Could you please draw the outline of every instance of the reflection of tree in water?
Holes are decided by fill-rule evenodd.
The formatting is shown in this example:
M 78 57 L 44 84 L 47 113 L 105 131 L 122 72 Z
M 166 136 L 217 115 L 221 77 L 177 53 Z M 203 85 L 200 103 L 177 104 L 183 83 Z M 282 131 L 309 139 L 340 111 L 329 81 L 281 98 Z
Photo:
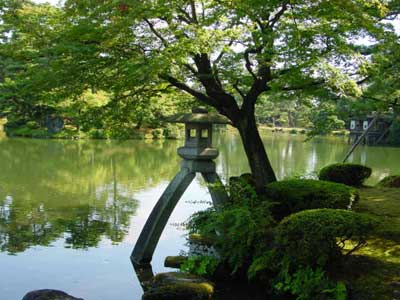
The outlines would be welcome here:
M 139 202 L 133 198 L 135 191 L 155 185 L 161 181 L 170 179 L 179 167 L 176 157 L 176 143 L 159 144 L 140 142 L 113 143 L 99 142 L 77 142 L 22 140 L 5 140 L 0 142 L 0 250 L 12 253 L 21 252 L 33 245 L 48 245 L 58 238 L 64 238 L 67 247 L 78 248 L 95 247 L 104 236 L 115 243 L 121 242 L 129 228 L 131 216 L 135 214 Z
M 345 138 L 331 137 L 327 137 L 315 138 L 308 142 L 304 142 L 306 136 L 302 135 L 277 134 L 263 134 L 263 140 L 276 174 L 279 179 L 301 175 L 308 175 L 317 171 L 329 164 L 342 161 L 350 146 L 346 142 Z M 387 147 L 370 147 L 364 146 L 358 148 L 348 162 L 367 164 L 373 168 L 373 173 L 370 179 L 367 183 L 374 184 L 385 176 L 391 174 L 396 174 L 400 173 L 400 160 L 399 149 Z M 242 145 L 238 139 L 237 134 L 231 132 L 227 134 L 215 134 L 214 143 L 219 149 L 221 154 L 218 158 L 218 171 L 226 177 L 240 175 L 241 173 L 249 171 L 248 165 Z

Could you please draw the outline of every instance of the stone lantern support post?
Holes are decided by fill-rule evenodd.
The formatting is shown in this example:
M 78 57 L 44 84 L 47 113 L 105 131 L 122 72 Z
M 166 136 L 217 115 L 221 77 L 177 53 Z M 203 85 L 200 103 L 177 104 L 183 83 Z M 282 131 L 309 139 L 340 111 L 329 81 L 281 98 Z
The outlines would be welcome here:
M 221 116 L 216 114 L 212 115 L 203 110 L 194 110 L 192 114 L 183 115 L 178 117 L 178 122 L 185 123 L 185 146 L 178 149 L 178 153 L 183 159 L 180 170 L 172 180 L 157 202 L 145 224 L 131 255 L 132 262 L 136 265 L 144 265 L 150 263 L 161 235 L 176 205 L 183 194 L 195 177 L 196 173 L 201 173 L 207 184 L 212 200 L 214 206 L 217 207 L 226 201 L 228 196 L 216 171 L 216 167 L 213 160 L 218 156 L 218 150 L 211 147 L 212 139 L 212 123 L 226 124 L 228 122 Z

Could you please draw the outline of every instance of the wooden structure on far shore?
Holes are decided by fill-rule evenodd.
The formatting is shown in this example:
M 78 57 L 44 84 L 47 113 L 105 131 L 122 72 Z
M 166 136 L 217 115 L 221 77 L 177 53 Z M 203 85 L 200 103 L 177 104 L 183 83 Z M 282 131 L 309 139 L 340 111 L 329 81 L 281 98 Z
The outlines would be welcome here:
M 394 116 L 389 114 L 385 115 L 375 115 L 371 114 L 364 117 L 355 117 L 351 118 L 348 128 L 350 132 L 349 135 L 349 143 L 353 144 L 358 142 L 368 145 L 372 145 L 385 144 L 389 133 L 390 127 L 394 119 Z M 359 141 L 360 137 L 363 140 Z

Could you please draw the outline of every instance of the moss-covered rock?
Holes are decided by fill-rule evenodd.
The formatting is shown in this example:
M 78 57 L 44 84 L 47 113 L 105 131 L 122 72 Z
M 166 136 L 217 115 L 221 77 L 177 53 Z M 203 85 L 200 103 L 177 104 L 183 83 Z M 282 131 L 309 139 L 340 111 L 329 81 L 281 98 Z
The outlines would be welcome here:
M 186 262 L 188 258 L 187 256 L 167 256 L 164 262 L 164 266 L 167 267 L 171 268 L 175 268 L 179 269 L 180 268 L 182 264 Z
M 366 166 L 361 165 L 357 164 L 345 163 L 337 163 L 335 164 L 329 165 L 320 170 L 319 175 L 320 180 L 330 181 L 344 184 L 352 186 L 361 186 L 366 179 L 369 178 L 372 172 L 372 169 Z
M 188 240 L 189 252 L 188 251 L 189 256 L 198 256 L 209 255 L 213 256 L 217 255 L 216 249 L 215 249 L 213 245 L 216 242 L 211 238 L 205 237 L 199 234 L 191 234 L 188 236 Z
M 144 294 L 142 298 L 144 300 L 197 300 L 210 299 L 214 293 L 214 287 L 212 283 L 200 277 L 186 273 L 176 272 L 169 272 L 167 273 L 160 273 L 154 277 L 149 289 Z
M 397 188 L 400 188 L 400 175 L 395 175 L 391 176 L 388 176 L 382 179 L 377 185 L 379 187 Z
M 189 244 L 190 243 L 192 243 L 207 246 L 212 246 L 213 244 L 213 240 L 210 238 L 205 237 L 199 234 L 190 234 L 188 237 Z

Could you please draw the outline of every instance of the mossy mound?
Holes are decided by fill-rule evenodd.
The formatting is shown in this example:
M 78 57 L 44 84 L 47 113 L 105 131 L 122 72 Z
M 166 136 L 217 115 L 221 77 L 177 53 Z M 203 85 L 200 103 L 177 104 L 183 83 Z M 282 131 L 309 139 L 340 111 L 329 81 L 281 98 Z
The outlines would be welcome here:
M 210 299 L 214 293 L 214 287 L 212 283 L 200 277 L 190 274 L 178 272 L 170 272 L 166 273 L 160 273 L 154 277 L 150 287 L 143 295 L 142 300 L 197 300 Z
M 348 254 L 365 245 L 367 239 L 379 224 L 376 219 L 368 215 L 345 210 L 335 209 L 314 209 L 299 212 L 291 215 L 282 220 L 275 230 L 275 242 L 278 248 L 278 252 L 284 254 L 288 260 L 292 262 L 296 265 L 318 266 L 325 267 L 331 263 L 337 262 L 337 260 L 344 252 Z M 353 246 L 348 249 L 344 250 L 350 240 Z
M 377 185 L 379 187 L 396 188 L 400 188 L 400 175 L 395 175 L 391 176 L 388 176 L 382 179 Z
M 272 211 L 275 218 L 279 220 L 289 215 L 303 210 L 323 208 L 346 209 L 351 207 L 354 201 L 358 200 L 358 193 L 356 189 L 345 185 L 326 181 L 303 179 L 296 179 L 292 180 L 285 180 L 272 183 L 267 185 L 266 197 L 273 203 Z
M 366 179 L 369 178 L 372 172 L 372 169 L 363 165 L 346 163 L 338 163 L 336 164 L 329 165 L 320 170 L 319 175 L 320 180 L 330 181 L 344 184 L 352 186 L 361 186 Z

